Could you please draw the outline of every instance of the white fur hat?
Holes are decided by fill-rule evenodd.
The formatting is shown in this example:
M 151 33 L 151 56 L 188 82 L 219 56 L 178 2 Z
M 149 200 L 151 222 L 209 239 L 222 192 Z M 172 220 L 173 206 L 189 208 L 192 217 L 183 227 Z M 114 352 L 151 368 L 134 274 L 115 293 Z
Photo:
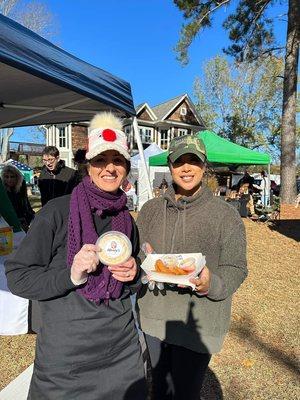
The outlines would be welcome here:
M 101 153 L 108 150 L 116 150 L 128 160 L 130 160 L 130 155 L 128 151 L 127 141 L 125 133 L 122 130 L 122 121 L 110 112 L 103 112 L 98 114 L 91 120 L 90 125 L 90 131 L 88 137 L 88 151 L 86 154 L 86 159 L 89 160 Z

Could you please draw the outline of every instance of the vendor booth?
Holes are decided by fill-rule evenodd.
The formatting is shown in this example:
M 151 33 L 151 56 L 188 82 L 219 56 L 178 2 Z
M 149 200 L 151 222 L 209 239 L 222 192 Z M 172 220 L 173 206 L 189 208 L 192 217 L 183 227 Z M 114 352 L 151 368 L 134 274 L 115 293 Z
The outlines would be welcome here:
M 68 53 L 12 20 L 0 14 L 0 83 L 1 87 L 0 96 L 0 129 L 4 128 L 81 121 L 86 121 L 92 118 L 98 111 L 110 110 L 121 116 L 128 117 L 133 116 L 134 131 L 141 156 L 141 168 L 146 168 L 134 108 L 130 85 L 125 81 L 101 69 L 87 63 Z M 19 334 L 27 331 L 27 317 L 25 322 L 23 308 L 18 318 L 14 317 L 10 319 L 0 320 L 0 334 Z M 0 265 L 0 310 L 7 310 L 13 306 L 13 296 L 7 288 L 2 258 Z M 28 300 L 20 299 L 25 307 L 27 312 Z M 9 202 L 6 198 L 5 208 L 9 208 Z M 148 193 L 151 187 L 148 183 Z M 15 246 L 19 245 L 16 239 Z
M 208 162 L 214 165 L 266 165 L 270 164 L 271 160 L 270 156 L 265 153 L 261 153 L 244 147 L 231 142 L 219 136 L 213 132 L 207 130 L 199 132 L 197 136 L 203 140 L 206 150 Z M 158 166 L 167 166 L 168 151 L 163 153 L 149 158 L 149 167 Z
M 263 165 L 268 165 L 268 172 L 271 160 L 268 154 L 255 151 L 233 143 L 219 136 L 213 132 L 206 130 L 198 133 L 197 135 L 204 143 L 206 149 L 208 162 L 212 167 L 225 166 L 230 166 Z M 150 183 L 154 181 L 157 174 L 164 173 L 167 178 L 168 170 L 168 163 L 167 159 L 168 155 L 168 151 L 162 153 L 149 158 Z M 139 200 L 139 208 L 147 199 L 141 201 Z M 140 182 L 140 186 L 142 186 L 144 182 Z

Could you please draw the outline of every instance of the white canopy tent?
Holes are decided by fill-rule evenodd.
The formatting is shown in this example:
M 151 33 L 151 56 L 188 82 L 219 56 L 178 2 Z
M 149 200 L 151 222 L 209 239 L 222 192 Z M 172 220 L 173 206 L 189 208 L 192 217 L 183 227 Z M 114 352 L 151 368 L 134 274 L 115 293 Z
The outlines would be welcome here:
M 157 144 L 153 143 L 147 147 L 144 151 L 144 153 L 145 161 L 148 162 L 149 157 L 159 154 L 164 152 Z M 136 154 L 135 156 L 131 157 L 131 167 L 134 168 L 139 168 L 141 163 L 141 158 L 140 154 Z
M 144 151 L 144 156 L 147 167 L 146 171 L 142 168 L 142 162 L 141 158 L 140 153 L 135 155 L 136 156 L 131 157 L 131 175 L 133 178 L 133 180 L 137 180 L 138 184 L 137 201 L 139 211 L 142 206 L 148 199 L 152 197 L 152 187 L 151 183 L 153 179 L 151 179 L 150 175 L 150 171 L 148 167 L 148 161 L 151 156 L 159 154 L 163 152 L 159 146 L 153 143 L 147 147 Z M 148 182 L 150 183 L 151 191 L 151 197 L 149 197 Z

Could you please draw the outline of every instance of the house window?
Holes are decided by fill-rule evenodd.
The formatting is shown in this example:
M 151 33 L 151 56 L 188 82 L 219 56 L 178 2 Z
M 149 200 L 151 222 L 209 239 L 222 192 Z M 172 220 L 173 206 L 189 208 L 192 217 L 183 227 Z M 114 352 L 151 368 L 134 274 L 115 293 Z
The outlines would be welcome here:
M 183 136 L 187 135 L 187 131 L 188 133 L 187 129 L 178 129 L 178 136 Z
M 66 148 L 67 146 L 67 136 L 66 127 L 62 127 L 58 128 L 59 147 L 62 148 Z
M 183 105 L 180 109 L 180 115 L 186 116 L 185 115 L 187 114 L 187 110 L 185 106 L 184 108 Z
M 162 150 L 167 150 L 168 148 L 168 130 L 161 130 L 160 133 L 161 138 L 160 142 L 160 146 Z
M 142 127 L 139 131 L 140 133 L 141 139 L 143 143 L 151 143 L 152 139 L 152 133 L 153 129 L 151 128 Z

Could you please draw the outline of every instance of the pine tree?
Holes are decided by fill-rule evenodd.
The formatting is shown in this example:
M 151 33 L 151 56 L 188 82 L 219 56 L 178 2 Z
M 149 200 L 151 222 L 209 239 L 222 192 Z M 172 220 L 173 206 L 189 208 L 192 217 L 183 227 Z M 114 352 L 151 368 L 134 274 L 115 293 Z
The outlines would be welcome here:
M 251 62 L 270 55 L 276 55 L 285 48 L 285 67 L 283 81 L 283 97 L 281 129 L 281 197 L 283 203 L 293 203 L 296 193 L 296 108 L 297 86 L 297 73 L 299 52 L 300 30 L 300 5 L 299 0 L 288 0 L 288 14 L 287 33 L 285 46 L 277 45 L 274 33 L 274 19 L 269 17 L 268 10 L 277 4 L 282 3 L 282 0 L 240 0 L 235 9 L 226 19 L 223 24 L 228 33 L 229 38 L 232 43 L 228 48 L 223 49 L 225 53 L 233 57 L 239 62 L 244 61 Z M 212 26 L 214 14 L 221 8 L 235 3 L 231 0 L 174 0 L 174 2 L 183 13 L 184 18 L 189 21 L 182 29 L 180 39 L 176 47 L 178 58 L 183 64 L 188 64 L 188 51 L 189 47 L 199 32 Z

